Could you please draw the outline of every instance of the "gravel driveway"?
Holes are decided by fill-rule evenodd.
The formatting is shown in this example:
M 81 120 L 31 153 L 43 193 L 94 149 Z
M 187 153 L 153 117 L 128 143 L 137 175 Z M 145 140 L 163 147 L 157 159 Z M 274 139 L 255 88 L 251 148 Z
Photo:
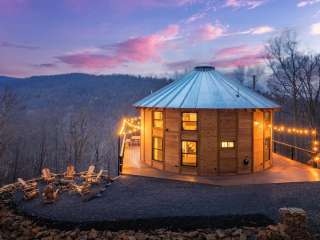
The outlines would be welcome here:
M 282 207 L 297 207 L 305 209 L 308 213 L 309 217 L 309 223 L 313 230 L 320 232 L 320 221 L 319 217 L 320 209 L 320 183 L 316 182 L 254 185 L 230 186 L 216 186 L 158 179 L 152 178 L 128 176 L 122 176 L 113 183 L 107 189 L 100 198 L 95 199 L 88 202 L 82 202 L 80 198 L 76 195 L 71 195 L 64 193 L 56 203 L 49 205 L 43 204 L 39 198 L 31 201 L 23 201 L 20 193 L 16 194 L 16 202 L 18 209 L 30 215 L 37 216 L 41 218 L 67 222 L 77 222 L 116 221 L 138 219 L 195 216 L 200 217 L 225 215 L 238 215 L 261 214 L 277 222 L 278 213 L 278 209 Z

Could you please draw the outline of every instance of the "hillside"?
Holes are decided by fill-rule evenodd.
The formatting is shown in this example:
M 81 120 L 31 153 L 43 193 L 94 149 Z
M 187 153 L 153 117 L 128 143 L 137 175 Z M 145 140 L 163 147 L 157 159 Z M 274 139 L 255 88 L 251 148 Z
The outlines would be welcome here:
M 94 107 L 95 110 L 102 111 L 111 111 L 116 108 L 118 110 L 123 109 L 123 113 L 132 112 L 131 106 L 135 101 L 164 86 L 168 81 L 165 79 L 160 79 L 145 77 L 139 77 L 127 75 L 94 75 L 73 73 L 71 74 L 44 76 L 36 76 L 28 78 L 13 78 L 0 76 L 0 87 L 8 87 L 18 94 L 28 108 L 37 109 L 55 107 L 59 107 L 61 110 L 86 106 Z
M 0 182 L 12 181 L 18 177 L 26 177 L 37 176 L 43 167 L 47 166 L 56 171 L 61 171 L 70 163 L 74 164 L 78 169 L 85 169 L 89 163 L 93 163 L 100 167 L 115 171 L 117 162 L 117 145 L 116 134 L 119 127 L 120 119 L 125 116 L 131 116 L 137 114 L 132 104 L 139 99 L 169 83 L 166 79 L 160 79 L 145 77 L 138 77 L 127 75 L 110 75 L 100 76 L 75 73 L 71 74 L 48 76 L 38 76 L 27 78 L 16 78 L 0 77 L 0 89 L 8 88 L 17 95 L 18 107 L 6 122 L 5 131 L 0 133 L 4 144 L 1 158 L 6 159 L 0 167 Z

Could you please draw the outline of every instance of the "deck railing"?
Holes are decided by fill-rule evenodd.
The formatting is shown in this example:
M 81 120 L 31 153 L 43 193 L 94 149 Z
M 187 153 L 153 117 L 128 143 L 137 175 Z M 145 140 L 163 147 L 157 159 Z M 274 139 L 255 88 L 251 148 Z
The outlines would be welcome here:
M 290 159 L 299 161 L 305 163 L 312 159 L 312 157 L 317 153 L 309 149 L 307 149 L 290 144 L 276 140 L 273 140 L 273 152 L 284 156 L 290 158 Z M 300 157 L 297 157 L 297 155 L 300 155 Z

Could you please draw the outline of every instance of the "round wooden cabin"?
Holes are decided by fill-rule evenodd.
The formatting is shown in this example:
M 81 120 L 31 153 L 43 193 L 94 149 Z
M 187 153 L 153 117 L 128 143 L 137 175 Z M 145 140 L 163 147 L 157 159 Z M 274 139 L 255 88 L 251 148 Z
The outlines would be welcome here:
M 267 99 L 263 96 L 236 81 L 230 80 L 210 66 L 199 66 L 182 78 L 153 93 L 135 104 L 140 111 L 141 117 L 141 137 L 140 154 L 141 160 L 150 166 L 165 171 L 184 174 L 209 175 L 237 174 L 259 172 L 272 166 L 272 124 L 273 110 L 280 108 L 277 104 Z

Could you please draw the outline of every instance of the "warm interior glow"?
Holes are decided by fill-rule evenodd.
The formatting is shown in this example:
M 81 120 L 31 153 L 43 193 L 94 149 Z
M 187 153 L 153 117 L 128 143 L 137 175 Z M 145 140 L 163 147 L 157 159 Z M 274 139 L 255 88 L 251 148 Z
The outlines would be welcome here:
M 182 141 L 182 165 L 187 166 L 196 166 L 197 162 L 197 142 L 193 141 Z
M 156 128 L 163 128 L 163 112 L 159 111 L 153 111 L 153 127 Z
M 152 158 L 153 160 L 162 161 L 163 159 L 163 139 L 159 137 L 153 137 L 152 146 Z
M 182 113 L 182 129 L 185 130 L 197 130 L 197 113 Z
M 221 148 L 234 148 L 235 146 L 235 141 L 222 141 L 221 144 Z

